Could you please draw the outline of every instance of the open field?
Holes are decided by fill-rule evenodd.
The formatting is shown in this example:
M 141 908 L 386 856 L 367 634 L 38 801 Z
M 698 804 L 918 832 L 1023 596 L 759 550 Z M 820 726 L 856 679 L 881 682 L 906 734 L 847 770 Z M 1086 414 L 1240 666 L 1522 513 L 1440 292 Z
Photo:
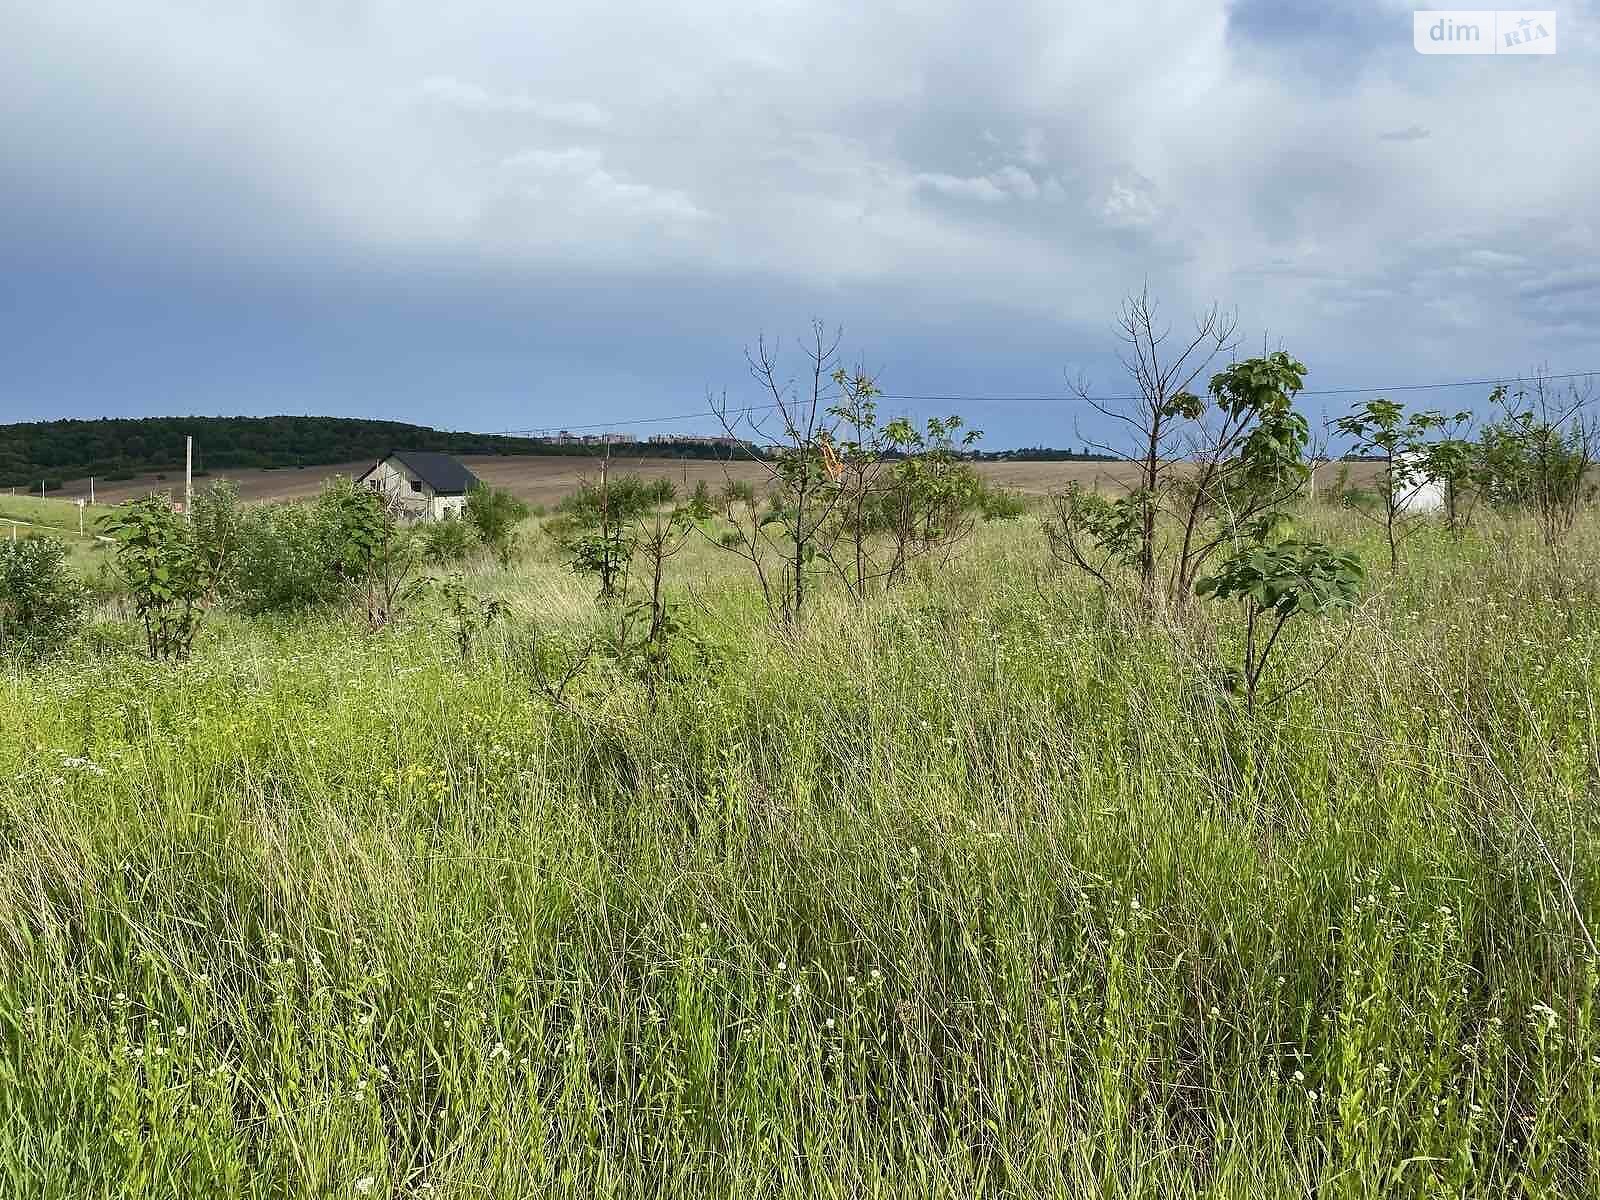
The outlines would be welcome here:
M 1232 608 L 1205 604 L 1183 625 L 1143 624 L 1051 560 L 1033 518 L 984 527 L 948 568 L 857 608 L 826 592 L 798 636 L 776 634 L 733 558 L 698 542 L 672 563 L 673 596 L 691 635 L 654 710 L 630 668 L 599 656 L 554 706 L 534 686 L 607 618 L 543 534 L 509 571 L 480 562 L 467 583 L 510 606 L 464 664 L 440 597 L 420 600 L 391 631 L 371 636 L 340 612 L 256 619 L 215 614 L 189 664 L 143 662 L 125 625 L 103 624 L 88 648 L 0 683 L 0 1193 L 21 1196 L 1028 1196 L 1594 1196 L 1600 1188 L 1600 978 L 1588 933 L 1600 925 L 1600 522 L 1587 515 L 1559 561 L 1546 558 L 1528 527 L 1489 520 L 1461 541 L 1424 529 L 1394 574 L 1372 529 L 1347 512 L 1307 507 L 1303 529 L 1360 549 L 1374 573 L 1360 609 L 1295 631 L 1279 679 L 1312 678 L 1280 706 L 1248 718 L 1215 684 L 1240 642 Z
M 460 460 L 487 483 L 510 491 L 534 505 L 552 505 L 586 478 L 598 478 L 599 460 L 569 456 L 467 456 Z M 997 485 L 1031 495 L 1043 495 L 1072 481 L 1109 491 L 1125 488 L 1137 472 L 1128 464 L 1073 462 L 995 462 L 978 464 L 981 473 Z M 357 476 L 372 464 L 366 461 L 290 470 L 222 470 L 196 481 L 197 489 L 216 479 L 232 479 L 246 501 L 302 500 L 316 495 L 325 480 L 336 475 Z M 612 469 L 617 472 L 669 478 L 691 490 L 700 478 L 718 487 L 727 479 L 760 480 L 761 468 L 749 462 L 613 458 Z M 182 476 L 169 474 L 164 481 L 152 475 L 116 482 L 97 482 L 96 500 L 115 503 L 156 491 L 170 491 L 181 500 Z M 1352 486 L 1370 486 L 1379 468 L 1373 463 L 1350 463 L 1349 476 Z M 89 495 L 87 480 L 69 481 L 57 495 L 67 498 Z M 1320 467 L 1319 474 L 1330 480 L 1342 464 Z

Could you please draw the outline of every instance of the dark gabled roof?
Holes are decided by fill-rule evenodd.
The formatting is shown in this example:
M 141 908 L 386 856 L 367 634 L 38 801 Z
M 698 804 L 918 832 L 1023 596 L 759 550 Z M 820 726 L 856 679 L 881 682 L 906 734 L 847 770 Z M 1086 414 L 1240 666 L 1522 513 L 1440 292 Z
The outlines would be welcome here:
M 392 458 L 397 460 L 414 473 L 436 493 L 449 495 L 466 493 L 481 482 L 471 471 L 454 458 L 442 452 L 410 450 L 393 450 L 360 477 L 357 482 L 365 478 L 383 462 Z

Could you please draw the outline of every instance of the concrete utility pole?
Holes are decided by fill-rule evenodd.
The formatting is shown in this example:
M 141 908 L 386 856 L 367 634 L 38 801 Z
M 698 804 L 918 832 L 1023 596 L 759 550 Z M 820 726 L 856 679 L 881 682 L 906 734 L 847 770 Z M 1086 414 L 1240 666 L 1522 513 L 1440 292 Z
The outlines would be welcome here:
M 192 520 L 192 455 L 193 441 L 192 436 L 186 436 L 186 465 L 185 498 L 184 512 L 187 519 Z

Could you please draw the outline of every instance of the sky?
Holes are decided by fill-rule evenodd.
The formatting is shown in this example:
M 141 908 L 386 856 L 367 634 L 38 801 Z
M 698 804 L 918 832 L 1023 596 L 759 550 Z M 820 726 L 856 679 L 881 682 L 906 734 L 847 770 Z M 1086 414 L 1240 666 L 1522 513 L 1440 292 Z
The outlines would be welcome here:
M 303 413 L 391 418 L 472 431 L 608 426 L 645 433 L 708 429 L 707 394 L 756 401 L 743 353 L 759 336 L 778 343 L 797 373 L 796 339 L 816 320 L 843 331 L 842 356 L 875 376 L 896 414 L 961 413 L 991 447 L 1077 444 L 1102 432 L 1067 384 L 1125 394 L 1114 321 L 1122 297 L 1147 285 L 1179 334 L 1213 301 L 1238 316 L 1242 353 L 1281 346 L 1308 363 L 1308 389 L 1363 388 L 1600 368 L 1600 0 L 1558 7 L 1556 55 L 1422 56 L 1412 48 L 1412 8 L 1385 2 L 1130 0 L 1111 5 L 823 0 L 654 0 L 647 4 L 365 0 L 0 1 L 0 423 L 74 416 Z M 1450 409 L 1483 401 L 1476 386 L 1414 396 Z M 1306 396 L 1309 414 L 1335 416 L 1361 395 Z

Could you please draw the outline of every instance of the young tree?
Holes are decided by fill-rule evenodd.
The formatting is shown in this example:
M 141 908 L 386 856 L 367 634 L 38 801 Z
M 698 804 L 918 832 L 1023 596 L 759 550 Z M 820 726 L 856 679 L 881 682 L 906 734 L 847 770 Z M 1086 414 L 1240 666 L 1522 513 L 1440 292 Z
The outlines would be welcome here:
M 1471 416 L 1462 412 L 1447 420 L 1439 440 L 1429 443 L 1424 454 L 1424 467 L 1427 477 L 1441 484 L 1444 490 L 1445 515 L 1448 528 L 1457 538 L 1466 532 L 1482 492 L 1482 457 L 1479 444 L 1464 435 Z
M 481 597 L 468 590 L 461 575 L 458 571 L 445 581 L 443 591 L 446 603 L 452 616 L 459 655 L 463 664 L 470 661 L 474 643 L 478 636 L 505 615 L 506 607 L 504 602 L 495 597 Z
M 193 528 L 197 551 L 203 560 L 209 582 L 206 603 L 213 606 L 219 598 L 232 597 L 236 588 L 240 553 L 245 534 L 246 514 L 240 502 L 237 487 L 227 480 L 218 480 L 194 496 L 190 522 Z
M 337 553 L 337 570 L 349 597 L 373 632 L 389 625 L 406 604 L 422 590 L 423 581 L 419 576 L 421 557 L 414 532 L 400 525 L 397 500 L 354 485 L 341 477 L 326 487 L 318 502 L 328 511 Z
M 924 433 L 904 420 L 889 423 L 889 435 L 898 447 L 898 459 L 882 480 L 873 501 L 875 524 L 887 533 L 888 554 L 881 574 L 890 586 L 900 581 L 912 560 L 938 554 L 944 562 L 951 551 L 971 533 L 984 497 L 984 486 L 975 469 L 960 456 L 983 436 L 977 429 L 962 433 L 963 418 L 955 415 L 927 420 Z
M 877 585 L 897 583 L 912 559 L 953 547 L 970 529 L 982 489 L 975 473 L 959 457 L 982 436 L 955 415 L 928 420 L 925 432 L 903 417 L 880 423 L 876 403 L 881 391 L 865 370 L 846 371 L 837 360 L 838 335 L 827 336 L 818 322 L 805 349 L 807 378 L 798 384 L 780 377 L 777 350 L 760 341 L 747 355 L 752 373 L 772 401 L 763 407 L 773 415 L 759 419 L 712 399 L 712 406 L 731 435 L 743 423 L 773 446 L 769 455 L 751 457 L 767 475 L 760 497 L 754 488 L 729 478 L 721 511 L 730 529 L 714 542 L 750 562 L 770 612 L 788 627 L 799 623 L 815 573 L 829 571 L 860 601 Z
M 1159 593 L 1157 531 L 1159 515 L 1183 469 L 1182 462 L 1191 446 L 1193 429 L 1204 413 L 1204 402 L 1189 389 L 1216 358 L 1231 348 L 1237 321 L 1220 313 L 1216 305 L 1196 318 L 1193 335 L 1173 343 L 1170 329 L 1160 317 L 1158 304 L 1146 288 L 1125 300 L 1117 324 L 1125 348 L 1118 357 L 1137 387 L 1137 397 L 1124 408 L 1100 400 L 1083 381 L 1073 387 L 1080 400 L 1125 433 L 1116 444 L 1084 437 L 1085 445 L 1136 464 L 1138 477 L 1128 496 L 1113 502 L 1132 516 L 1131 522 L 1119 513 L 1114 523 L 1121 528 L 1131 524 L 1136 532 L 1131 557 L 1139 578 L 1141 598 L 1147 610 L 1154 607 Z M 1058 528 L 1053 543 L 1066 549 L 1068 561 L 1086 569 L 1094 550 L 1083 545 L 1074 526 Z M 1070 500 L 1056 505 L 1056 516 L 1071 521 L 1079 508 Z
M 1432 480 L 1429 470 L 1431 447 L 1430 435 L 1445 428 L 1449 420 L 1434 409 L 1407 414 L 1401 404 L 1381 397 L 1365 402 L 1335 423 L 1336 429 L 1353 439 L 1356 453 L 1376 454 L 1384 465 L 1384 489 L 1382 517 L 1392 568 L 1399 566 L 1399 546 L 1419 526 L 1411 517 L 1416 498 Z M 1465 421 L 1471 414 L 1461 413 L 1454 420 Z
M 631 560 L 634 548 L 626 522 L 643 509 L 634 509 L 620 498 L 613 496 L 610 472 L 610 445 L 601 461 L 598 486 L 584 494 L 582 509 L 592 512 L 592 520 L 587 528 L 568 541 L 572 569 L 582 574 L 593 574 L 599 581 L 598 600 L 612 600 L 621 594 L 628 564 Z
M 1190 443 L 1193 477 L 1181 479 L 1171 492 L 1172 505 L 1182 529 L 1168 584 L 1169 594 L 1181 603 L 1192 593 L 1204 563 L 1243 528 L 1300 492 L 1310 472 L 1304 457 L 1309 438 L 1309 423 L 1292 405 L 1303 387 L 1306 365 L 1281 351 L 1234 363 L 1212 377 L 1208 385 L 1209 402 L 1200 405 Z
M 827 334 L 821 322 L 815 322 L 805 349 L 805 381 L 799 384 L 782 376 L 778 347 L 761 339 L 746 355 L 752 375 L 771 399 L 760 418 L 730 408 L 725 398 L 710 397 L 711 407 L 731 437 L 746 423 L 752 435 L 774 446 L 771 456 L 750 457 L 766 475 L 767 502 L 729 499 L 723 514 L 732 528 L 727 536 L 712 543 L 750 562 L 770 614 L 790 629 L 801 623 L 820 552 L 830 553 L 843 528 L 832 517 L 848 496 L 840 484 L 841 470 L 831 445 L 841 419 L 835 410 L 846 402 L 837 356 L 840 334 Z
M 1247 713 L 1255 713 L 1260 685 L 1275 648 L 1288 623 L 1298 615 L 1320 615 L 1355 604 L 1364 576 L 1364 567 L 1354 554 L 1337 552 L 1317 541 L 1273 540 L 1274 518 L 1261 518 L 1253 532 L 1221 563 L 1215 574 L 1198 581 L 1197 594 L 1221 600 L 1241 600 L 1245 611 L 1243 666 L 1229 675 L 1230 690 L 1244 693 Z M 1312 680 L 1314 673 L 1275 694 L 1266 703 L 1275 704 Z
M 619 615 L 616 651 L 619 662 L 633 663 L 646 689 L 650 709 L 656 709 L 660 685 L 669 673 L 671 641 L 684 630 L 675 603 L 667 601 L 666 588 L 666 563 L 680 551 L 697 530 L 694 518 L 687 506 L 665 512 L 658 510 L 637 517 L 627 539 L 632 549 L 622 592 L 628 598 Z
M 1499 386 L 1490 397 L 1503 411 L 1501 418 L 1485 427 L 1479 446 L 1481 484 L 1491 501 L 1502 507 L 1518 508 L 1534 515 L 1545 547 L 1554 552 L 1572 529 L 1581 506 L 1595 491 L 1588 477 L 1594 464 L 1600 425 L 1593 413 L 1593 380 L 1573 381 L 1561 390 L 1542 368 L 1529 384 L 1519 384 L 1514 394 Z
M 201 623 L 207 600 L 212 593 L 210 565 L 189 522 L 175 514 L 167 497 L 154 494 L 122 504 L 100 520 L 103 528 L 116 539 L 115 569 L 129 590 L 146 633 L 147 652 L 152 660 L 188 659 Z
M 1135 349 L 1126 364 L 1139 385 L 1139 397 L 1128 412 L 1117 411 L 1084 393 L 1085 400 L 1137 432 L 1139 479 L 1130 494 L 1112 500 L 1073 486 L 1054 496 L 1046 528 L 1055 557 L 1110 586 L 1112 568 L 1126 566 L 1138 573 L 1141 599 L 1148 612 L 1159 597 L 1180 608 L 1186 604 L 1206 563 L 1250 523 L 1301 491 L 1307 478 L 1308 423 L 1293 404 L 1304 383 L 1306 366 L 1282 350 L 1229 364 L 1211 377 L 1203 397 L 1187 389 L 1225 346 L 1235 327 L 1212 310 L 1197 321 L 1197 335 L 1170 357 L 1162 358 L 1168 334 L 1157 322 L 1153 303 L 1143 294 L 1129 301 L 1123 313 L 1124 337 Z

